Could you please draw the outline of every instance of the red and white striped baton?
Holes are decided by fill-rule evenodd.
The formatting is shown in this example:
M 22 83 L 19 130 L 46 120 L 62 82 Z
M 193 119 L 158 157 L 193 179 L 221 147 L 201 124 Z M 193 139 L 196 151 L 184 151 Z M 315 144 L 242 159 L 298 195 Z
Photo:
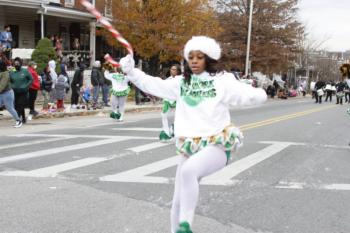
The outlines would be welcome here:
M 85 0 L 80 0 L 80 2 L 90 13 L 94 15 L 99 22 L 110 32 L 111 32 L 113 37 L 119 41 L 127 50 L 129 54 L 133 55 L 133 50 L 131 45 L 128 41 L 124 39 L 120 33 L 115 29 L 107 19 L 102 16 L 102 15 L 89 1 Z M 121 65 L 116 61 L 108 54 L 106 54 L 104 58 L 115 67 L 119 67 Z

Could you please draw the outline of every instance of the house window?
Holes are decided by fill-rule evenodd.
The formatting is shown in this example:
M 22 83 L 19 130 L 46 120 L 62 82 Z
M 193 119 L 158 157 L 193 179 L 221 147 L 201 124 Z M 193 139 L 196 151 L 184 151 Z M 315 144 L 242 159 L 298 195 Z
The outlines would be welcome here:
M 106 17 L 112 17 L 112 0 L 105 0 L 105 12 L 104 12 Z
M 74 7 L 75 3 L 75 0 L 65 0 L 65 7 Z

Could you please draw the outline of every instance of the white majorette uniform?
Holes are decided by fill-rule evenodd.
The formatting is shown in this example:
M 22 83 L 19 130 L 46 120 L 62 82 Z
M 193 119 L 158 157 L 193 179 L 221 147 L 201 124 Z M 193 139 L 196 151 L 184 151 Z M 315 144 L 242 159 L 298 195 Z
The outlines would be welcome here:
M 162 120 L 162 130 L 159 136 L 159 139 L 162 141 L 166 141 L 172 138 L 174 133 L 173 130 L 173 124 L 170 130 L 168 120 L 168 116 L 171 110 L 174 110 L 176 106 L 176 101 L 167 99 L 163 99 L 163 106 L 161 114 Z M 174 76 L 170 76 L 166 79 L 170 79 L 174 78 Z
M 199 193 L 199 180 L 225 167 L 232 153 L 242 142 L 242 135 L 238 128 L 234 127 L 230 118 L 230 107 L 259 104 L 266 102 L 267 96 L 265 91 L 237 81 L 233 74 L 225 72 L 210 74 L 205 71 L 199 74 L 192 74 L 189 84 L 185 82 L 184 76 L 180 75 L 174 78 L 164 80 L 150 76 L 134 67 L 134 59 L 129 55 L 120 60 L 122 71 L 127 74 L 128 79 L 144 92 L 166 99 L 176 101 L 175 120 L 174 125 L 177 151 L 180 155 L 175 180 L 175 187 L 171 211 L 171 229 L 173 233 L 180 232 L 192 232 L 190 228 L 192 223 Z M 187 42 L 183 53 L 188 62 L 190 51 L 200 51 L 216 61 L 221 57 L 221 49 L 215 40 L 204 36 L 194 37 Z
M 107 71 L 105 71 L 105 78 L 111 81 L 112 83 L 112 89 L 110 90 L 111 96 L 112 112 L 110 116 L 110 117 L 118 120 L 119 121 L 123 121 L 124 112 L 125 108 L 125 103 L 127 99 L 127 97 L 130 91 L 130 88 L 128 84 L 128 80 L 126 76 L 121 73 L 113 72 L 115 73 L 110 73 Z
M 262 103 L 266 100 L 266 95 L 265 91 L 240 82 L 236 80 L 233 74 L 225 72 L 212 76 L 208 73 L 204 72 L 199 75 L 193 75 L 189 86 L 184 81 L 184 76 L 177 76 L 172 79 L 163 80 L 160 78 L 154 78 L 135 68 L 128 75 L 128 79 L 134 83 L 139 88 L 145 92 L 163 98 L 176 101 L 174 132 L 176 140 L 177 151 L 186 155 L 192 155 L 202 148 L 209 144 L 221 144 L 229 154 L 235 143 L 239 142 L 240 131 L 237 128 L 233 129 L 231 122 L 229 109 L 233 106 L 252 105 Z

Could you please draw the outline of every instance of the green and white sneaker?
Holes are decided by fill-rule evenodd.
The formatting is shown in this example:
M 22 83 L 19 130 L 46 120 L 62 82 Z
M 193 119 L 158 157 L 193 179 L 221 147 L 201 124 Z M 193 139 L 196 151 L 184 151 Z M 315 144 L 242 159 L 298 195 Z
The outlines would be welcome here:
M 168 135 L 165 131 L 161 131 L 160 135 L 159 136 L 160 141 L 165 142 L 170 140 L 171 138 L 172 137 Z
M 111 112 L 110 115 L 111 118 L 116 119 L 118 120 L 121 116 L 122 115 L 118 112 Z
M 191 229 L 190 230 L 190 226 L 189 223 L 185 221 L 186 222 L 181 222 L 179 225 L 179 227 L 176 232 L 177 233 L 193 233 Z

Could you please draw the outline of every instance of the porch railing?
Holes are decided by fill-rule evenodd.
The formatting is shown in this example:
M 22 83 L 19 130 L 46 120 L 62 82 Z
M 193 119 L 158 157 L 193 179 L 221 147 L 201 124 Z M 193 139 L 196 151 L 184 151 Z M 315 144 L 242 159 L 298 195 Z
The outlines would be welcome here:
M 72 69 L 76 69 L 81 62 L 85 64 L 88 68 L 90 64 L 91 55 L 90 57 L 90 51 L 79 50 L 75 50 L 67 51 L 67 50 L 62 52 L 63 56 L 63 58 L 62 59 L 67 62 L 68 66 L 68 68 Z

